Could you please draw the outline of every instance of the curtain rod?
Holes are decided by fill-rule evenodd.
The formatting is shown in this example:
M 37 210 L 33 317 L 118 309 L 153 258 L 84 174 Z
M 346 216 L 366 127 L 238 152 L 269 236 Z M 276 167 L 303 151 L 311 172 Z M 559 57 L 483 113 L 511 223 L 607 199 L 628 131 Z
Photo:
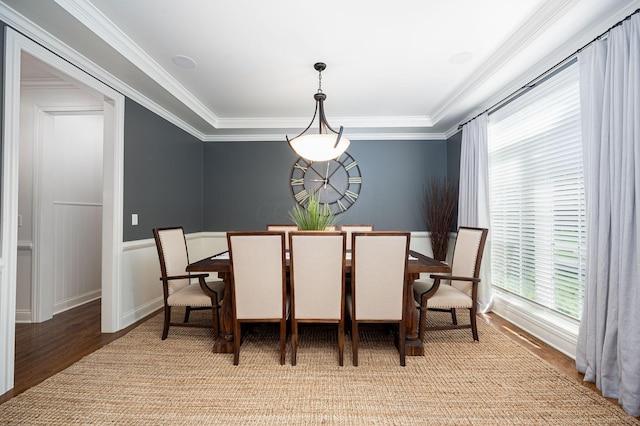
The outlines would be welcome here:
M 613 28 L 622 25 L 623 22 L 629 20 L 634 15 L 640 12 L 640 8 L 639 8 L 613 25 L 601 34 L 547 70 L 523 86 L 513 92 L 501 100 L 495 103 L 470 119 L 458 125 L 458 130 L 460 130 L 463 126 L 477 118 L 483 114 L 493 110 L 506 103 L 526 90 L 535 87 L 538 82 L 574 58 L 578 54 L 592 44 L 606 36 Z

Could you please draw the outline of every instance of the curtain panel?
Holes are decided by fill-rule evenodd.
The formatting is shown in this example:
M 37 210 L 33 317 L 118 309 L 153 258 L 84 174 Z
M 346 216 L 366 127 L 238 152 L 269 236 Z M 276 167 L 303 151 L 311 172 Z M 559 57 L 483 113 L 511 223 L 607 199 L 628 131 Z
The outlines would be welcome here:
M 458 226 L 482 227 L 490 229 L 490 216 L 488 156 L 488 132 L 487 127 L 488 115 L 486 112 L 462 126 L 462 134 L 459 189 L 458 212 Z M 489 232 L 484 251 L 480 275 L 481 281 L 478 287 L 478 312 L 487 312 L 491 310 L 493 295 L 490 272 L 491 258 L 491 232 Z
M 587 229 L 587 265 L 584 307 L 578 339 L 576 362 L 577 370 L 585 374 L 585 380 L 595 383 L 605 397 L 617 398 L 625 411 L 633 416 L 640 416 L 640 334 L 640 99 L 640 15 L 636 13 L 609 32 L 605 39 L 597 40 L 579 54 L 581 102 Z

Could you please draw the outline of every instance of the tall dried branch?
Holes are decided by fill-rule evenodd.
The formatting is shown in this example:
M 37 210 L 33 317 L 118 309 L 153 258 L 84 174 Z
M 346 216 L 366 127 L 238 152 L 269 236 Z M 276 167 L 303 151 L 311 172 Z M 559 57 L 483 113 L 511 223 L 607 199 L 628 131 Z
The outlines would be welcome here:
M 457 186 L 450 182 L 445 178 L 432 178 L 425 192 L 425 216 L 427 227 L 431 234 L 431 242 L 434 258 L 438 260 L 445 260 L 447 254 L 450 234 L 453 222 L 455 209 L 457 204 Z

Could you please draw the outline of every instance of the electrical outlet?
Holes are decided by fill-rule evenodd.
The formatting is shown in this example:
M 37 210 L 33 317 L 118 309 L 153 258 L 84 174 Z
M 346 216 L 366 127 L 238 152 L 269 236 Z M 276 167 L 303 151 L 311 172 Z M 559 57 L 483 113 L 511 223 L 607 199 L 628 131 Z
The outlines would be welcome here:
M 132 222 L 132 226 L 134 226 L 138 225 L 138 214 L 132 214 L 131 220 Z

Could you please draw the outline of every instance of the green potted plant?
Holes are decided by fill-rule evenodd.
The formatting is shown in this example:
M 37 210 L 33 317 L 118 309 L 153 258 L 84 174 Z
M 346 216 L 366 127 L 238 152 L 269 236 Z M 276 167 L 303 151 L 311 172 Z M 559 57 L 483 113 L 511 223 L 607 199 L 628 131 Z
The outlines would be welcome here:
M 299 230 L 325 230 L 328 225 L 333 225 L 337 222 L 337 218 L 331 210 L 328 205 L 324 204 L 321 205 L 315 193 L 311 192 L 305 207 L 298 204 L 294 205 L 293 209 L 289 212 L 289 216 L 293 222 L 297 225 Z
M 425 217 L 427 228 L 430 232 L 430 237 L 433 254 L 434 259 L 442 261 L 446 260 L 451 230 L 454 218 L 454 214 L 457 203 L 457 186 L 454 185 L 445 178 L 437 178 L 433 177 L 425 192 Z

